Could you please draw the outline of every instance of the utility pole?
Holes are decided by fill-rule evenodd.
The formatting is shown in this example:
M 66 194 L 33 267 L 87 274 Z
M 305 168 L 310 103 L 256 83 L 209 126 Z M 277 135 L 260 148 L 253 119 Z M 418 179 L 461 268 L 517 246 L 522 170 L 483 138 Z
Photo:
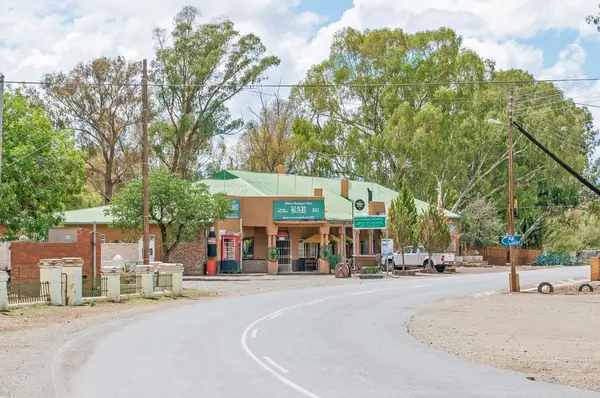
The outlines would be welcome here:
M 2 146 L 3 138 L 2 133 L 3 135 L 3 114 L 4 92 L 4 75 L 0 74 L 0 183 L 1 183 L 2 161 Z
M 145 58 L 143 62 L 142 99 L 143 109 L 142 123 L 143 137 L 143 155 L 142 159 L 143 167 L 143 247 L 143 257 L 144 265 L 150 265 L 150 260 L 149 250 L 150 246 L 149 237 L 150 233 L 149 220 L 149 200 L 148 195 L 149 174 L 148 131 L 148 119 L 149 115 L 148 102 L 148 76 L 147 61 Z
M 514 188 L 514 172 L 513 149 L 513 121 L 514 99 L 514 88 L 511 88 L 510 91 L 508 111 L 509 111 L 508 152 L 508 178 L 509 190 L 508 199 L 509 203 L 508 210 L 508 234 L 513 237 L 515 233 L 514 206 L 514 201 L 515 197 Z M 510 277 L 510 292 L 520 292 L 520 286 L 518 286 L 518 277 L 516 271 L 516 266 L 514 256 L 514 246 L 510 246 L 509 249 Z

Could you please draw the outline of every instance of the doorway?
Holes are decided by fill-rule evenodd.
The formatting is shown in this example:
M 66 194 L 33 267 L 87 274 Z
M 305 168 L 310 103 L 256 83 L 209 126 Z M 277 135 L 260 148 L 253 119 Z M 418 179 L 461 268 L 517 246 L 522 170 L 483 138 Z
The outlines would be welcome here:
M 292 273 L 292 264 L 291 241 L 290 231 L 280 231 L 277 236 L 276 246 L 279 251 L 278 270 L 279 273 Z

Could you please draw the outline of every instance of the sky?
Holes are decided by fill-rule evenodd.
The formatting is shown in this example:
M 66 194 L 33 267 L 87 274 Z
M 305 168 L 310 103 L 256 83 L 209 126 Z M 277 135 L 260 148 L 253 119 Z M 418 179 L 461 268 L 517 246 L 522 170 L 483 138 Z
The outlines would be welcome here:
M 96 57 L 122 55 L 130 59 L 153 58 L 152 30 L 156 27 L 169 28 L 175 13 L 185 5 L 193 5 L 199 8 L 206 20 L 223 15 L 229 16 L 241 32 L 253 32 L 261 37 L 269 53 L 281 57 L 282 64 L 269 72 L 269 82 L 294 83 L 301 79 L 309 68 L 327 57 L 334 33 L 343 27 L 350 26 L 359 29 L 400 28 L 408 32 L 438 28 L 446 26 L 454 29 L 463 36 L 464 45 L 477 51 L 481 56 L 495 60 L 499 68 L 520 68 L 528 70 L 538 78 L 600 78 L 600 33 L 585 22 L 585 16 L 597 11 L 597 1 L 583 0 L 300 0 L 101 0 L 0 0 L 0 72 L 6 75 L 7 80 L 38 80 L 44 73 L 69 69 L 78 62 L 90 60 Z M 600 105 L 600 83 L 561 84 L 578 102 Z M 255 99 L 246 94 L 229 105 L 235 117 L 248 118 Z M 593 112 L 600 127 L 600 111 L 597 107 Z

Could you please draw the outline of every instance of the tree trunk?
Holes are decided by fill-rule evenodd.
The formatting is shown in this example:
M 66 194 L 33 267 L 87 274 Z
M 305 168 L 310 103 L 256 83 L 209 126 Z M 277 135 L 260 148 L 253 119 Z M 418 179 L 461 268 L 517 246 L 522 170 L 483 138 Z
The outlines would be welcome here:
M 112 198 L 114 185 L 111 176 L 112 178 L 112 168 L 107 166 L 106 171 L 104 175 L 104 203 L 105 205 L 109 205 Z
M 405 271 L 405 258 L 404 251 L 402 248 L 401 252 L 402 264 L 402 270 Z
M 167 242 L 167 233 L 166 229 L 167 228 L 162 225 L 160 227 L 161 231 L 161 235 L 162 243 L 161 241 L 163 263 L 168 263 L 169 251 L 168 245 Z

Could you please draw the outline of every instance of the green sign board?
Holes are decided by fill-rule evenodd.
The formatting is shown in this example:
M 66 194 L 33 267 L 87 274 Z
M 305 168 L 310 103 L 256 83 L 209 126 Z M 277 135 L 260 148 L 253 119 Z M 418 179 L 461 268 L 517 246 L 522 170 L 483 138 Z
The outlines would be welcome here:
M 241 203 L 240 199 L 232 199 L 231 202 L 231 213 L 227 214 L 225 218 L 228 219 L 239 219 L 240 217 L 240 209 Z
M 303 221 L 308 220 L 324 220 L 325 216 L 324 204 L 324 200 L 275 200 L 273 203 L 273 220 L 277 221 L 294 220 L 299 220 Z
M 362 216 L 360 217 L 354 217 L 354 229 L 386 229 L 386 216 Z

